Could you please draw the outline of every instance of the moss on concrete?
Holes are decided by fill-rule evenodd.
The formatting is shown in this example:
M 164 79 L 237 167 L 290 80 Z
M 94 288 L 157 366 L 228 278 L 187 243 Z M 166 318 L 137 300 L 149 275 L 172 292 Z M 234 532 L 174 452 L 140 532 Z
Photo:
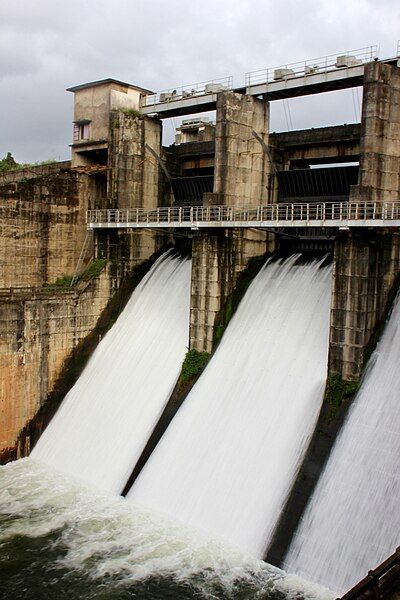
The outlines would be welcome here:
M 75 280 L 73 285 L 75 286 L 80 282 L 88 282 L 98 277 L 107 264 L 107 258 L 100 258 L 93 261 Z M 71 288 L 73 277 L 72 275 L 64 275 L 58 278 L 57 278 L 55 282 L 47 283 L 43 285 L 43 289 L 52 292 L 52 291 L 56 292 Z
M 57 278 L 55 282 L 47 283 L 42 286 L 44 290 L 51 292 L 55 292 L 62 291 L 71 287 L 72 277 L 71 275 L 64 275 L 58 278 Z
M 330 373 L 327 378 L 324 400 L 329 405 L 329 409 L 326 419 L 330 421 L 334 420 L 344 400 L 352 398 L 357 392 L 359 385 L 359 381 L 354 382 L 343 380 L 340 374 L 336 373 Z
M 143 118 L 143 115 L 140 111 L 133 108 L 127 108 L 125 109 L 121 109 L 121 112 L 126 115 L 131 116 L 133 116 L 139 118 Z
M 98 258 L 91 263 L 81 274 L 78 278 L 78 281 L 84 281 L 86 282 L 98 277 L 107 264 L 107 258 Z
M 210 358 L 210 353 L 206 352 L 200 352 L 194 349 L 187 352 L 183 363 L 179 380 L 183 385 L 189 382 L 203 371 Z

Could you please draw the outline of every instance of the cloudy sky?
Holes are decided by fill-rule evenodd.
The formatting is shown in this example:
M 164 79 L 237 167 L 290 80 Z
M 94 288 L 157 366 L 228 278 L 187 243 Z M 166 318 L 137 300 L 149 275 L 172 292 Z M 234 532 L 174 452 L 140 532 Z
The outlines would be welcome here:
M 0 0 L 0 157 L 9 151 L 21 162 L 68 158 L 71 135 L 72 105 L 73 95 L 64 90 L 69 86 L 106 77 L 116 78 L 157 90 L 233 74 L 236 85 L 242 85 L 246 71 L 293 62 L 378 44 L 380 57 L 394 56 L 399 35 L 400 2 L 395 0 L 203 0 Z M 358 118 L 360 95 L 346 91 L 313 98 L 290 100 L 288 108 L 281 102 L 273 102 L 271 130 L 280 130 L 354 121 Z M 168 121 L 165 125 L 165 140 L 172 141 L 173 123 Z

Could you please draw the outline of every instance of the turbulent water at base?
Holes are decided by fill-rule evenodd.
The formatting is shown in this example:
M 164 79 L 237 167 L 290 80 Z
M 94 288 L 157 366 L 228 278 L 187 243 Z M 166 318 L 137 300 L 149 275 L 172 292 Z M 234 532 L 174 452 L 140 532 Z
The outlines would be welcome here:
M 98 346 L 80 378 L 65 398 L 60 408 L 34 448 L 32 457 L 60 469 L 100 488 L 120 494 L 135 463 L 139 457 L 155 424 L 167 401 L 179 374 L 188 341 L 191 261 L 166 254 L 157 262 L 135 290 L 117 321 Z
M 287 568 L 342 593 L 354 585 L 372 569 L 394 552 L 400 541 L 400 475 L 399 468 L 400 446 L 400 300 L 398 296 L 380 342 L 370 361 L 360 389 L 312 499 L 285 562 Z
M 286 260 L 268 263 L 252 283 L 228 327 L 214 356 L 172 422 L 129 494 L 129 498 L 220 538 L 257 557 L 261 557 L 284 504 L 318 415 L 323 395 L 327 362 L 331 269 L 315 261 L 307 264 L 296 264 L 296 256 Z
M 35 460 L 24 459 L 0 468 L 0 600 L 94 600 L 125 600 L 138 597 L 142 600 L 229 599 L 311 599 L 332 600 L 333 596 L 327 591 L 236 551 L 135 504 L 82 483 Z

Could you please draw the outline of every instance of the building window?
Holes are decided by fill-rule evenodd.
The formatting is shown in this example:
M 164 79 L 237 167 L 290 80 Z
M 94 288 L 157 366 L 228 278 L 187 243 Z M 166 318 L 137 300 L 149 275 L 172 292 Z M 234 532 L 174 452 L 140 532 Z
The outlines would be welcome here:
M 80 122 L 75 122 L 74 124 L 73 137 L 73 142 L 77 142 L 90 139 L 90 122 L 86 121 L 82 121 Z

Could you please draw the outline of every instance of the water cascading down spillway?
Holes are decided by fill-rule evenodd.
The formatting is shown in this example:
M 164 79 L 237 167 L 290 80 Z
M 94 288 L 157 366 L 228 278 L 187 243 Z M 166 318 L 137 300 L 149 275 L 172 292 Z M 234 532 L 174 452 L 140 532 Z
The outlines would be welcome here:
M 400 474 L 398 469 L 400 452 L 400 379 L 399 375 L 400 353 L 400 296 L 398 295 L 381 340 L 370 360 L 360 388 L 324 471 L 308 507 L 285 561 L 285 568 L 329 587 L 337 593 L 345 592 L 391 554 L 398 544 L 400 525 Z
M 168 254 L 158 260 L 133 293 L 127 305 L 115 324 L 100 343 L 79 379 L 67 395 L 52 421 L 42 435 L 32 453 L 33 458 L 110 492 L 120 494 L 166 403 L 177 379 L 188 344 L 191 261 Z
M 323 396 L 327 365 L 331 269 L 316 261 L 298 265 L 297 256 L 288 259 L 268 263 L 251 284 L 210 363 L 180 409 L 130 491 L 128 498 L 216 536 L 258 557 L 262 557 L 296 474 L 319 412 Z

